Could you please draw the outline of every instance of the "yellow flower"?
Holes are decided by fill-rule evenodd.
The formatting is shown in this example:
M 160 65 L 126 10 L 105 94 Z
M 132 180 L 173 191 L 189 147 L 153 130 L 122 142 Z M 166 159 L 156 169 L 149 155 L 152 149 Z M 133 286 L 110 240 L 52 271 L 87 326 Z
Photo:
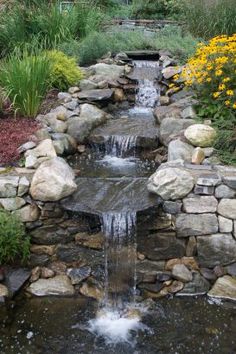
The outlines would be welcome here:
M 215 74 L 217 76 L 221 76 L 223 73 L 224 72 L 220 69 L 216 71 Z
M 219 85 L 218 89 L 221 91 L 223 91 L 226 87 L 226 85 L 224 84 L 220 84 L 222 85 Z
M 234 91 L 232 90 L 227 90 L 226 93 L 228 96 L 233 96 L 234 95 Z
M 207 82 L 211 82 L 212 81 L 212 77 L 211 79 L 210 77 L 206 79 Z
M 223 79 L 222 82 L 225 83 L 229 82 L 231 80 L 229 79 L 231 78 L 227 77 Z
M 226 100 L 225 103 L 226 106 L 229 106 L 230 105 L 230 101 L 228 100 Z
M 213 95 L 214 98 L 218 98 L 220 96 L 220 92 L 214 92 Z
M 235 102 L 232 107 L 234 108 L 232 109 L 236 109 L 236 102 Z

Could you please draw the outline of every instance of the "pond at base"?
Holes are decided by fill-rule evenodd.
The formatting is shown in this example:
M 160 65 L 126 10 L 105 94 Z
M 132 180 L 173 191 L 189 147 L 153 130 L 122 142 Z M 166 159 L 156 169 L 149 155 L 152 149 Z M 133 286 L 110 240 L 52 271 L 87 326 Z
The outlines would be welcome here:
M 228 303 L 220 305 L 210 303 L 206 298 L 168 299 L 159 300 L 143 315 L 141 328 L 136 320 L 129 324 L 122 322 L 119 327 L 111 329 L 114 333 L 114 343 L 117 331 L 121 331 L 121 335 L 126 336 L 120 329 L 129 330 L 128 326 L 131 325 L 129 342 L 108 344 L 106 338 L 100 335 L 99 327 L 102 332 L 108 323 L 103 321 L 91 324 L 90 319 L 96 317 L 97 307 L 96 303 L 87 299 L 61 299 L 51 298 L 24 300 L 8 311 L 7 316 L 3 307 L 0 311 L 0 354 L 7 354 L 132 354 L 220 354 L 236 354 L 236 303 Z M 105 321 L 109 321 L 107 315 Z M 110 319 L 110 324 L 114 322 Z

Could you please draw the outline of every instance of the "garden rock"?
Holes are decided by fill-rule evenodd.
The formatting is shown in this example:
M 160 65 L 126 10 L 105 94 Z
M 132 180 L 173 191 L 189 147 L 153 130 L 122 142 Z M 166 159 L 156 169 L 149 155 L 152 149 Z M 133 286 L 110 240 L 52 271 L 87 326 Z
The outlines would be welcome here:
M 56 152 L 51 139 L 47 139 L 40 142 L 40 143 L 35 149 L 29 150 L 25 152 L 25 157 L 29 156 L 33 156 L 37 158 L 42 157 L 57 157 Z
M 36 171 L 33 177 L 31 185 L 30 190 L 31 195 L 34 199 L 44 201 L 57 201 L 71 194 L 75 191 L 77 187 L 74 181 L 75 178 L 73 170 L 70 167 L 62 158 L 56 157 L 50 160 L 43 162 L 40 166 Z
M 75 268 L 70 268 L 67 270 L 67 274 L 71 280 L 71 281 L 73 285 L 76 285 L 82 282 L 82 281 L 86 279 L 90 276 L 91 272 L 91 268 L 88 266 L 83 266 L 85 267 Z
M 168 148 L 168 161 L 176 160 L 178 159 L 182 159 L 187 162 L 191 162 L 193 152 L 194 148 L 190 145 L 180 140 L 174 140 L 170 142 Z
M 196 147 L 198 148 L 194 149 L 192 156 L 192 161 L 191 161 L 192 163 L 197 165 L 201 164 L 204 160 L 205 158 L 205 154 L 203 149 L 199 147 Z
M 2 206 L 5 210 L 12 211 L 19 209 L 26 204 L 25 200 L 24 199 L 19 197 L 14 197 L 16 198 L 0 198 L 0 206 Z
M 176 75 L 177 74 L 181 73 L 182 69 L 181 67 L 174 66 L 170 67 L 170 66 L 162 70 L 163 77 L 168 80 L 169 79 Z
M 58 95 L 58 99 L 63 101 L 65 102 L 69 102 L 72 98 L 71 99 L 71 94 L 67 92 L 59 92 Z
M 184 197 L 191 192 L 194 186 L 194 180 L 190 173 L 186 171 L 179 168 L 167 168 L 165 169 L 159 170 L 150 177 L 148 181 L 148 187 L 147 185 L 149 191 L 156 194 L 160 196 L 165 200 L 175 200 L 180 199 Z
M 201 124 L 195 124 L 190 127 L 187 128 L 184 134 L 186 138 L 192 145 L 202 147 L 208 147 L 212 146 L 216 138 L 216 133 L 215 129 L 207 125 Z
M 166 118 L 173 118 L 180 119 L 181 117 L 181 109 L 173 105 L 168 105 L 170 106 L 161 106 L 157 107 L 154 111 L 154 116 L 158 124 L 159 124 Z
M 39 162 L 37 158 L 38 157 L 32 156 L 34 155 L 30 155 L 26 157 L 25 162 L 25 167 L 31 169 L 35 169 L 39 166 Z
M 192 274 L 187 267 L 183 264 L 175 264 L 172 270 L 172 275 L 174 278 L 183 282 L 187 282 L 192 281 Z
M 218 203 L 215 197 L 211 196 L 193 196 L 195 197 L 186 198 L 183 200 L 183 204 L 184 210 L 186 213 L 193 213 L 197 214 L 206 213 L 215 213 L 217 209 Z
M 216 198 L 223 199 L 221 198 L 231 199 L 229 198 L 234 198 L 236 196 L 236 192 L 232 189 L 225 185 L 221 185 L 217 186 L 215 190 L 215 194 Z
M 196 112 L 192 106 L 189 106 L 185 108 L 181 113 L 181 117 L 184 119 L 195 119 L 196 117 Z
M 198 273 L 194 273 L 193 275 L 193 279 L 192 281 L 185 284 L 184 289 L 180 291 L 177 295 L 178 296 L 197 296 L 206 294 L 209 290 L 210 289 L 210 285 L 208 281 L 202 276 Z
M 106 121 L 108 117 L 107 113 L 90 104 L 83 104 L 82 106 L 81 104 L 81 109 L 80 116 L 78 117 L 72 117 L 69 121 L 69 123 L 68 134 L 75 138 L 78 143 L 83 143 L 83 142 L 89 135 L 92 130 L 96 127 L 106 122 Z
M 26 151 L 36 147 L 36 143 L 32 141 L 28 141 L 30 142 L 27 142 L 19 147 L 18 150 L 18 151 L 20 154 Z
M 229 219 L 225 218 L 221 216 L 218 217 L 219 225 L 219 231 L 222 233 L 231 233 L 233 230 L 233 221 Z
M 236 300 L 236 279 L 227 275 L 218 279 L 217 280 L 212 289 L 208 292 L 208 296 L 215 298 L 225 299 L 232 300 Z
M 94 82 L 88 79 L 84 79 L 80 81 L 80 88 L 82 92 L 84 90 L 85 91 L 97 89 L 97 84 Z
M 16 197 L 17 193 L 17 189 L 19 182 L 19 177 L 15 176 L 3 176 L 5 177 L 0 177 L 0 197 L 3 198 L 7 198 Z
M 183 133 L 186 128 L 192 125 L 193 125 L 193 120 L 189 119 L 182 119 L 166 118 L 162 120 L 160 127 L 160 139 L 162 143 L 166 146 L 168 145 L 170 141 L 179 136 Z
M 102 299 L 104 295 L 104 291 L 100 288 L 99 284 L 96 284 L 96 282 L 88 280 L 87 282 L 83 283 L 83 284 L 80 289 L 80 293 L 85 296 L 93 298 L 99 301 L 102 300 Z
M 236 220 L 236 199 L 221 199 L 221 200 L 218 207 L 218 213 L 223 216 L 227 218 L 234 219 Z
M 58 275 L 53 278 L 45 279 L 40 279 L 35 282 L 31 284 L 27 290 L 32 294 L 36 296 L 70 296 L 74 295 L 75 290 L 71 283 L 70 279 L 65 275 Z
M 30 184 L 29 180 L 24 176 L 20 178 L 18 188 L 18 196 L 20 197 L 24 195 L 28 192 Z
M 2 297 L 4 298 L 9 296 L 9 292 L 7 287 L 5 285 L 1 284 L 0 285 L 0 298 Z
M 236 241 L 231 234 L 216 234 L 210 235 L 208 236 L 201 236 L 197 237 L 197 243 L 198 255 L 199 263 L 204 267 L 213 267 L 220 264 L 223 265 L 227 265 L 231 263 L 236 261 Z
M 29 204 L 31 205 L 27 205 L 24 207 L 15 211 L 15 215 L 23 222 L 33 222 L 39 219 L 40 213 L 40 211 L 37 205 L 35 204 Z
M 109 79 L 114 79 L 118 78 L 124 74 L 124 67 L 122 66 L 114 65 L 110 65 L 102 63 L 99 63 L 95 65 L 90 68 L 93 69 L 96 75 L 100 75 L 105 77 Z
M 218 231 L 218 220 L 216 216 L 217 215 L 211 214 L 179 214 L 176 219 L 176 223 L 177 235 L 180 237 L 185 237 L 203 235 L 207 235 L 215 233 L 219 232 Z
M 228 176 L 224 178 L 224 183 L 231 188 L 235 190 L 236 190 L 236 176 Z M 236 173 L 236 169 L 235 168 L 233 172 L 234 174 Z
M 5 281 L 7 286 L 9 290 L 9 292 L 12 297 L 16 295 L 24 285 L 29 278 L 30 278 L 31 272 L 30 270 L 22 268 L 18 268 L 20 269 L 8 269 L 6 273 L 6 277 Z
M 97 90 L 92 90 L 84 91 L 80 92 L 77 96 L 80 101 L 94 102 L 101 101 L 106 101 L 111 99 L 113 95 L 113 90 L 109 89 L 95 89 Z
M 74 154 L 77 150 L 77 143 L 76 141 L 71 135 L 62 133 L 55 133 L 57 134 L 52 134 L 53 144 L 56 151 L 58 155 L 69 155 Z

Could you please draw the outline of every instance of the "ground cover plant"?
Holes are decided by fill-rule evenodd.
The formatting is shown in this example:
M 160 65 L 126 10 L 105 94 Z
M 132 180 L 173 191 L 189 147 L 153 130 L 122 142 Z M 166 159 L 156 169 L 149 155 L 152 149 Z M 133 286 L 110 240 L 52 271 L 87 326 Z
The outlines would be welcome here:
M 0 265 L 6 263 L 13 262 L 18 259 L 22 262 L 26 261 L 30 253 L 30 240 L 28 236 L 26 236 L 24 226 L 15 215 L 0 208 Z

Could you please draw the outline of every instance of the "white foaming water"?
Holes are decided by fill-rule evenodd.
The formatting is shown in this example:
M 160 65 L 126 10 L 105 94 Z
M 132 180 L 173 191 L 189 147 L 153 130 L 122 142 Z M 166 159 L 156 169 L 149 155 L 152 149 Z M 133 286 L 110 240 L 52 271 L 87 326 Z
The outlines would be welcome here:
M 128 167 L 136 166 L 135 165 L 138 159 L 134 158 L 123 158 L 109 155 L 105 155 L 103 159 L 97 161 L 97 163 L 108 165 L 112 166 L 111 167 L 119 169 L 119 168 Z
M 129 343 L 133 347 L 136 343 L 135 339 L 133 335 L 139 331 L 149 331 L 148 327 L 141 322 L 141 317 L 137 314 L 132 315 L 129 317 L 121 314 L 117 311 L 102 310 L 102 313 L 98 313 L 97 317 L 94 319 L 89 321 L 89 325 L 88 330 L 93 333 L 104 338 L 107 344 Z

